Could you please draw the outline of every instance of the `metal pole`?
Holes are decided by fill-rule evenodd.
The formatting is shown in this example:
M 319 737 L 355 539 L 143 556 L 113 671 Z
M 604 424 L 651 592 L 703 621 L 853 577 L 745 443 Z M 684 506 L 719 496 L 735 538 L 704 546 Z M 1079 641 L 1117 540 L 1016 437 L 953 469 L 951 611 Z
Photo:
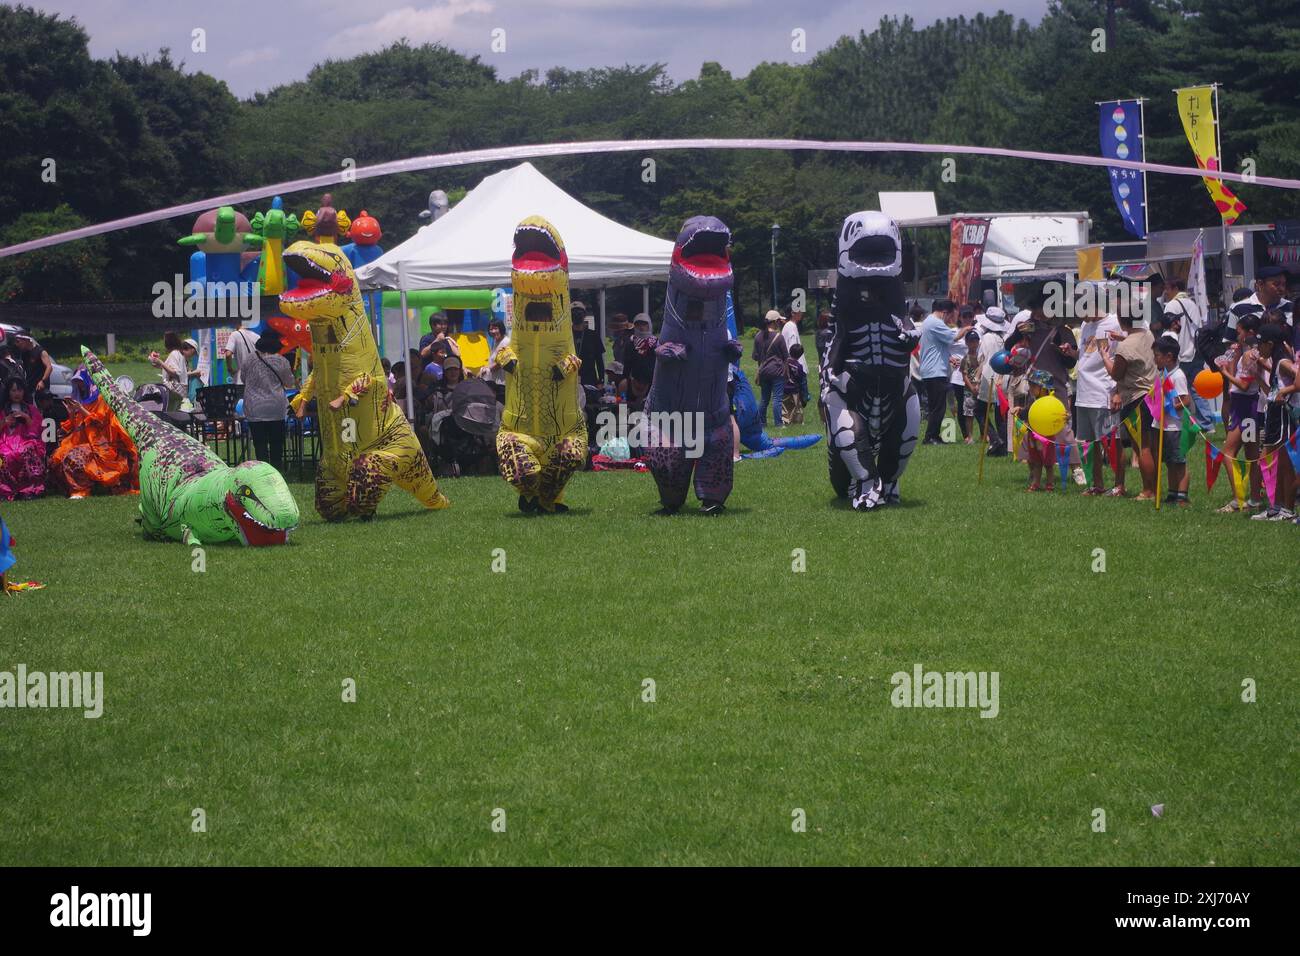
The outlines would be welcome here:
M 1149 223 L 1149 200 L 1147 176 L 1147 171 L 1142 169 L 1143 193 L 1144 234 L 1142 238 L 1146 240 L 1150 234 Z M 1144 110 L 1145 98 L 1139 97 L 1137 101 L 1139 109 L 1139 139 L 1142 145 L 1142 159 L 1145 164 L 1146 158 Z
M 772 228 L 771 241 L 772 288 L 772 309 L 777 309 L 778 294 L 776 266 L 776 248 L 777 232 L 779 228 L 779 224 L 774 224 Z
M 647 283 L 642 285 L 642 312 L 648 316 L 650 311 L 650 293 L 649 284 Z
M 606 322 L 606 288 L 602 286 L 599 290 L 598 295 L 599 321 L 599 330 L 598 328 L 599 339 L 603 346 L 605 339 L 607 325 Z
M 1224 159 L 1221 138 L 1219 97 L 1219 83 L 1211 83 L 1214 94 L 1214 123 L 1218 164 L 1220 172 L 1224 169 Z M 1220 212 L 1222 249 L 1221 256 L 1221 288 L 1226 285 L 1226 279 L 1229 273 L 1229 254 L 1228 227 Z M 1220 185 L 1223 186 L 1223 180 L 1219 179 Z
M 406 413 L 409 420 L 414 421 L 413 385 L 412 380 L 415 370 L 410 367 L 410 350 L 409 317 L 407 302 L 407 292 L 403 264 L 400 260 L 397 265 L 398 269 L 398 283 L 401 311 L 402 346 L 403 350 L 402 360 L 406 370 L 405 380 L 406 402 Z

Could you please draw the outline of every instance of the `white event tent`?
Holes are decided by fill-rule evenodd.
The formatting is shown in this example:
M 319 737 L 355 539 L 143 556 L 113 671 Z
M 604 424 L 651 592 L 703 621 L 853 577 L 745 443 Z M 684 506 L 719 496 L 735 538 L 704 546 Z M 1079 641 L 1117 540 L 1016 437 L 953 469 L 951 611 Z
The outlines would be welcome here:
M 436 289 L 487 289 L 509 285 L 513 232 L 518 223 L 530 215 L 542 215 L 556 227 L 566 247 L 571 287 L 599 289 L 599 329 L 603 335 L 605 287 L 641 283 L 648 312 L 648 282 L 667 280 L 673 243 L 617 223 L 582 204 L 545 177 L 529 162 L 486 177 L 445 215 L 420 229 L 415 235 L 356 272 L 363 289 L 429 290 Z

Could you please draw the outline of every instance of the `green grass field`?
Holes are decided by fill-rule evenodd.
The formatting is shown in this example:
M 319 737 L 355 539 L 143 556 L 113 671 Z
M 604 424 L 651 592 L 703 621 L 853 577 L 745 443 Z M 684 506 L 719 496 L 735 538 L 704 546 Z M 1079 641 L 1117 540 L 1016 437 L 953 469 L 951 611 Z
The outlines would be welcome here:
M 184 545 L 143 542 L 132 523 L 134 499 L 44 500 L 3 506 L 20 562 L 14 576 L 43 580 L 48 590 L 11 597 L 0 611 L 0 669 L 103 671 L 106 703 L 98 721 L 67 710 L 0 710 L 0 864 L 876 864 L 1295 865 L 1299 846 L 1296 729 L 1300 722 L 1300 655 L 1295 638 L 1297 528 L 1211 514 L 1226 497 L 1224 478 L 1210 501 L 1195 467 L 1190 510 L 1062 494 L 1024 494 L 1024 466 L 992 460 L 978 486 L 976 447 L 919 447 L 905 479 L 903 507 L 860 516 L 831 497 L 822 445 L 773 460 L 740 462 L 727 515 L 660 517 L 650 475 L 582 473 L 569 486 L 569 516 L 521 517 L 508 486 L 493 477 L 445 481 L 453 509 L 425 514 L 405 492 L 392 491 L 372 524 L 325 525 L 312 511 L 310 485 L 294 485 L 305 519 L 286 549 L 210 546 L 202 574 Z M 1000 714 L 991 720 L 970 709 L 897 709 L 890 705 L 891 674 L 924 670 L 1000 672 Z M 192 809 L 204 808 L 208 832 L 191 832 Z M 1258 702 L 1242 702 L 1244 679 L 1257 682 Z M 356 703 L 341 700 L 344 679 L 356 680 Z M 492 831 L 493 809 L 505 809 L 506 832 Z M 806 572 L 792 572 L 793 549 L 806 552 Z M 807 832 L 792 832 L 794 809 L 806 812 Z M 1095 807 L 1106 811 L 1106 832 L 1092 832 Z M 655 681 L 656 702 L 642 702 L 644 679 Z M 506 572 L 493 573 L 494 549 L 504 549 Z M 1105 549 L 1105 573 L 1093 573 L 1095 548 Z

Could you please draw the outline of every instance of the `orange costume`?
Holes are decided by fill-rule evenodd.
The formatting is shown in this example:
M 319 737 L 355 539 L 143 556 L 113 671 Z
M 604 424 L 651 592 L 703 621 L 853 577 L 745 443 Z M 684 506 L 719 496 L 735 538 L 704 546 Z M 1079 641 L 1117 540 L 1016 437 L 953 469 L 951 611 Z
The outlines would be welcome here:
M 50 458 L 50 473 L 68 492 L 70 498 L 85 498 L 97 486 L 115 494 L 139 494 L 139 457 L 135 445 L 102 397 L 96 397 L 95 401 L 84 405 L 74 401 L 66 402 L 71 415 L 64 424 L 67 434 Z

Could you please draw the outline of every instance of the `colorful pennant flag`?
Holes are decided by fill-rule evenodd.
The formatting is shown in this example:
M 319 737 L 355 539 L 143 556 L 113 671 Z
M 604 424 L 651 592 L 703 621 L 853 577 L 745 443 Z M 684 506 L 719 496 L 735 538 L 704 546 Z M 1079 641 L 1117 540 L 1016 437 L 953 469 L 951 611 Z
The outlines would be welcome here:
M 1278 452 L 1274 450 L 1264 454 L 1260 460 L 1260 468 L 1263 486 L 1270 506 L 1277 505 L 1276 497 L 1279 456 Z
M 1140 420 L 1139 407 L 1135 405 L 1133 411 L 1122 421 L 1129 434 L 1135 449 L 1140 449 L 1142 445 L 1141 434 L 1140 430 L 1141 426 Z
M 1205 446 L 1206 464 L 1206 480 L 1207 492 L 1212 490 L 1223 462 L 1224 458 L 1222 453 L 1207 441 Z
M 1233 493 L 1239 509 L 1243 509 L 1246 499 L 1249 468 L 1248 463 L 1240 463 L 1235 459 L 1227 459 L 1230 476 L 1233 486 Z
M 1121 448 L 1118 436 L 1112 432 L 1103 439 L 1103 444 L 1106 451 L 1110 466 L 1112 472 L 1118 473 L 1119 469 Z

